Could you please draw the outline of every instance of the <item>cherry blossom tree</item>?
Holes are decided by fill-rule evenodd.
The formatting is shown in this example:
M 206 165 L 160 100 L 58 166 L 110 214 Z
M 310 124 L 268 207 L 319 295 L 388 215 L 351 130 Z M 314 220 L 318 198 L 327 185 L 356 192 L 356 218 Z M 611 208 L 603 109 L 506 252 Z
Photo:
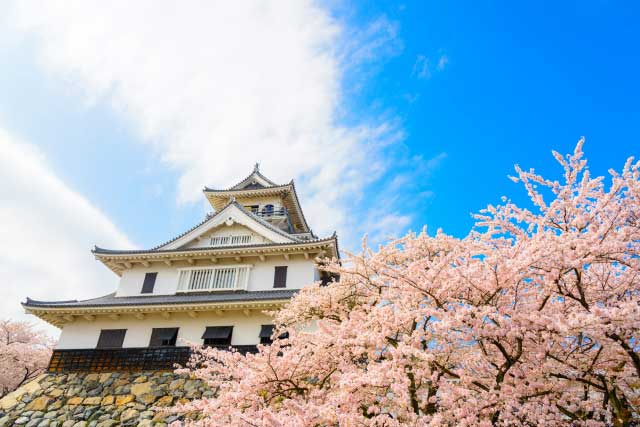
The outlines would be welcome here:
M 328 261 L 323 268 L 341 278 L 325 287 L 318 283 L 302 290 L 286 308 L 277 313 L 275 337 L 287 330 L 288 338 L 275 340 L 271 346 L 261 346 L 258 355 L 246 355 L 203 348 L 193 357 L 190 372 L 208 382 L 218 396 L 177 407 L 176 411 L 201 410 L 204 418 L 195 424 L 213 426 L 629 426 L 640 421 L 640 163 L 629 159 L 619 172 L 611 170 L 609 179 L 591 176 L 583 156 L 581 140 L 571 155 L 553 154 L 565 172 L 561 181 L 551 180 L 516 166 L 515 182 L 523 185 L 532 201 L 526 208 L 505 198 L 499 206 L 489 206 L 475 217 L 476 225 L 466 238 L 454 238 L 441 232 L 412 234 L 371 251 L 364 243 L 362 252 L 342 262 Z
M 38 376 L 47 366 L 51 355 L 52 339 L 45 334 L 35 330 L 30 323 L 7 320 L 0 320 L 0 398 Z

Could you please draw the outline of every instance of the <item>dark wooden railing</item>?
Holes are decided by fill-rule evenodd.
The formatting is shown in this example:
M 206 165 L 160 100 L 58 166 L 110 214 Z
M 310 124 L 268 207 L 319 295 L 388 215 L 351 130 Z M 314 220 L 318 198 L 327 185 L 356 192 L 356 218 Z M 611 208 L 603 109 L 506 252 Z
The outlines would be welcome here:
M 176 364 L 185 365 L 191 355 L 191 347 L 147 347 L 141 348 L 95 349 L 54 349 L 48 368 L 48 372 L 106 372 L 129 371 L 169 371 L 174 370 Z M 257 347 L 252 345 L 232 347 L 242 354 L 257 352 Z M 221 349 L 228 349 L 228 346 L 215 346 Z
M 253 211 L 254 214 L 261 217 L 265 218 L 283 216 L 287 216 L 288 212 L 286 208 L 282 207 L 281 208 L 271 209 L 272 210 L 266 209 L 259 210 L 257 211 Z

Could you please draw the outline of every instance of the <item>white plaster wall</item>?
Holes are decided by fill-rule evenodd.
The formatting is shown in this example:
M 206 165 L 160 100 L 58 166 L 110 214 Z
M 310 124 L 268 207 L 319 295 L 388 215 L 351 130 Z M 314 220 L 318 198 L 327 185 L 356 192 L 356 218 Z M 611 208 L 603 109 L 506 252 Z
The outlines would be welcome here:
M 243 259 L 240 263 L 226 262 L 222 259 L 217 264 L 201 261 L 191 266 L 186 263 L 176 263 L 170 267 L 160 263 L 152 263 L 149 267 L 137 266 L 127 270 L 123 273 L 115 296 L 133 296 L 168 295 L 176 293 L 178 282 L 178 268 L 209 266 L 231 266 L 237 264 L 252 264 L 248 284 L 248 291 L 266 290 L 273 289 L 273 283 L 275 266 L 288 266 L 287 275 L 287 289 L 298 289 L 310 284 L 316 280 L 315 262 L 311 259 L 306 259 L 301 255 L 296 255 L 287 260 L 280 256 L 266 257 L 265 261 L 260 261 L 258 257 Z M 140 294 L 146 272 L 158 272 L 153 294 Z
M 123 347 L 148 347 L 153 328 L 174 327 L 179 327 L 177 345 L 189 345 L 179 340 L 184 340 L 194 343 L 203 344 L 201 337 L 207 326 L 233 326 L 232 339 L 232 345 L 254 345 L 259 343 L 259 334 L 261 325 L 272 324 L 272 318 L 258 311 L 252 311 L 250 316 L 246 316 L 242 313 L 237 311 L 228 311 L 222 316 L 218 316 L 212 313 L 202 313 L 195 319 L 185 314 L 173 314 L 171 319 L 165 319 L 159 315 L 148 315 L 144 320 L 139 320 L 129 315 L 122 315 L 119 320 L 112 320 L 105 316 L 99 316 L 93 321 L 78 319 L 64 326 L 56 348 L 61 349 L 85 349 L 96 348 L 101 329 L 127 329 Z

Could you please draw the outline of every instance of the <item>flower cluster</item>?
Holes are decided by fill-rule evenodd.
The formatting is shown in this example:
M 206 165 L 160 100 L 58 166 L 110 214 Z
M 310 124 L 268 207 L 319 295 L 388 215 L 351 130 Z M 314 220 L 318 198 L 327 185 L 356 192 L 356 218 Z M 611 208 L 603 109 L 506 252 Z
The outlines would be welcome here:
M 50 359 L 53 342 L 48 336 L 41 332 L 35 331 L 30 323 L 7 320 L 0 320 L 0 397 L 14 390 L 23 384 L 33 379 L 45 370 Z

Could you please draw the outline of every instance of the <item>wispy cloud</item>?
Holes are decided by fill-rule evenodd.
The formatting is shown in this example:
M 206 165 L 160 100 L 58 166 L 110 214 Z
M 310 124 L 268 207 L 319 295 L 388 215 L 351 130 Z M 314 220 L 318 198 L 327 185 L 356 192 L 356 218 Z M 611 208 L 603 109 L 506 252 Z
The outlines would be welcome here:
M 430 63 L 428 58 L 424 55 L 420 54 L 417 57 L 413 67 L 411 75 L 416 77 L 420 79 L 427 79 L 431 77 Z
M 421 79 L 430 79 L 432 76 L 434 71 L 440 72 L 444 71 L 449 61 L 449 57 L 445 54 L 441 54 L 433 58 L 431 58 L 423 54 L 416 55 L 417 56 L 412 69 L 411 76 Z
M 27 297 L 57 300 L 87 298 L 112 292 L 117 282 L 117 277 L 103 266 L 94 261 L 90 250 L 93 244 L 121 247 L 135 247 L 124 234 L 98 209 L 82 196 L 69 188 L 50 169 L 41 153 L 32 145 L 20 141 L 0 127 L 0 208 L 0 280 L 3 286 L 0 308 L 1 317 L 24 318 L 19 302 Z
M 437 68 L 439 71 L 443 71 L 447 65 L 449 61 L 448 55 L 442 54 L 438 60 Z

